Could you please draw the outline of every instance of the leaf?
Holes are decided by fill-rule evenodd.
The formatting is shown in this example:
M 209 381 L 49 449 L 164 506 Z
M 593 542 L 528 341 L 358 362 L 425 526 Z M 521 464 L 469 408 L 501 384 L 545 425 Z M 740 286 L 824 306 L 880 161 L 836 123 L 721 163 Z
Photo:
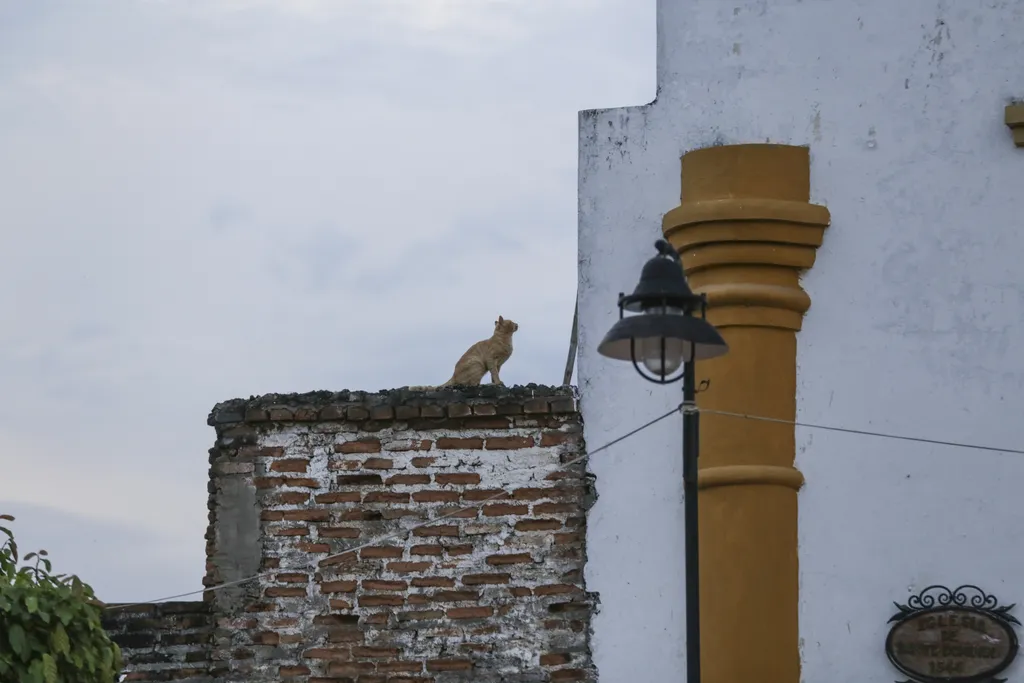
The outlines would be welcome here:
M 58 683 L 58 671 L 56 662 L 51 655 L 44 653 L 42 657 L 42 670 L 44 683 Z
M 38 598 L 33 595 L 28 595 L 25 599 L 25 605 L 27 610 L 29 614 L 35 614 L 38 610 Z
M 62 624 L 59 621 L 54 628 L 51 638 L 51 646 L 54 651 L 60 654 L 67 654 L 70 649 L 70 643 L 67 632 Z
M 24 659 L 26 651 L 26 635 L 23 628 L 20 624 L 16 623 L 11 626 L 8 635 L 8 640 L 14 652 Z

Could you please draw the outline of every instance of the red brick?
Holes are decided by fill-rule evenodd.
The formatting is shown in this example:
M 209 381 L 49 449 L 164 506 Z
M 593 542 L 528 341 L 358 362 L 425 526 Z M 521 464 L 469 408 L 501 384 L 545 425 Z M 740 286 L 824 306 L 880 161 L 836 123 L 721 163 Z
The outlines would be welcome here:
M 317 504 L 328 504 L 354 502 L 360 502 L 362 494 L 356 491 L 351 492 L 340 492 L 319 494 L 314 497 Z
M 534 505 L 533 510 L 535 514 L 548 514 L 571 513 L 579 511 L 579 507 L 570 503 L 540 503 Z
M 542 398 L 528 399 L 523 405 L 523 411 L 527 414 L 534 414 L 547 413 L 549 409 L 547 399 Z
M 524 504 L 495 504 L 491 505 L 487 505 L 482 508 L 482 512 L 484 516 L 522 515 L 527 514 L 529 510 L 529 506 Z
M 402 606 L 405 602 L 405 598 L 401 596 L 381 595 L 361 595 L 358 599 L 358 603 L 360 607 L 367 606 Z
M 480 574 L 462 575 L 461 580 L 464 585 L 502 584 L 508 584 L 510 579 L 510 574 L 503 573 L 497 574 Z
M 367 469 L 390 469 L 394 466 L 393 460 L 385 458 L 368 458 L 363 463 L 363 467 Z
M 459 534 L 459 527 L 452 525 L 445 525 L 443 526 L 430 526 L 417 528 L 413 531 L 413 535 L 425 537 L 435 537 L 439 536 L 450 537 L 457 537 Z
M 310 494 L 306 492 L 281 492 L 274 495 L 273 498 L 268 500 L 269 504 L 282 505 L 288 505 L 303 504 L 309 501 Z
M 381 451 L 381 444 L 379 439 L 359 439 L 361 440 L 345 442 L 340 444 L 335 444 L 334 448 L 335 452 L 344 454 L 365 453 L 377 453 Z
M 394 410 L 392 406 L 386 405 L 381 405 L 377 406 L 373 406 L 370 410 L 370 418 L 374 420 L 389 420 L 394 418 Z
M 307 536 L 310 534 L 308 527 L 288 527 L 284 528 L 278 528 L 271 531 L 269 535 L 276 536 Z
M 369 547 L 359 550 L 361 558 L 401 558 L 405 550 L 401 547 L 387 546 L 380 546 L 376 547 Z
M 562 669 L 550 672 L 550 677 L 552 681 L 577 681 L 585 679 L 585 671 L 578 669 Z
M 496 566 L 498 565 L 521 564 L 532 563 L 533 559 L 531 555 L 527 553 L 521 553 L 517 554 L 498 554 L 488 556 L 486 560 L 487 564 Z
M 297 472 L 306 473 L 309 463 L 308 459 L 297 459 L 288 459 L 276 460 L 270 464 L 270 471 L 279 472 Z
M 408 583 L 404 581 L 370 580 L 363 580 L 361 583 L 363 590 L 384 591 L 402 591 L 408 589 Z
M 264 597 L 305 597 L 307 594 L 307 589 L 305 588 L 277 587 L 269 587 L 264 590 Z
M 415 492 L 411 495 L 414 502 L 458 502 L 460 498 L 459 492 L 455 491 L 425 490 Z
M 330 515 L 329 511 L 323 510 L 288 510 L 283 512 L 283 519 L 287 521 L 308 521 L 315 522 L 328 520 Z
M 473 668 L 473 664 L 471 660 L 465 659 L 436 659 L 427 661 L 427 671 L 446 671 L 469 670 Z
M 351 651 L 347 648 L 342 649 L 324 648 L 314 648 L 303 651 L 302 657 L 308 659 L 342 661 L 349 661 L 351 658 Z
M 577 411 L 575 398 L 561 398 L 552 400 L 550 404 L 551 412 L 557 414 L 573 413 Z
M 535 443 L 533 437 L 510 436 L 508 437 L 488 437 L 486 441 L 486 449 L 491 450 L 512 450 L 532 447 Z
M 305 584 L 309 582 L 309 576 L 302 573 L 280 573 L 275 576 L 275 581 L 283 583 L 300 583 Z
M 474 601 L 478 600 L 480 596 L 478 591 L 466 590 L 468 591 L 438 591 L 433 594 L 433 599 L 442 602 L 459 602 Z
M 576 435 L 568 433 L 555 431 L 546 431 L 542 433 L 540 444 L 541 447 L 549 447 L 563 444 L 577 437 Z
M 283 519 L 283 511 L 277 510 L 263 510 L 260 514 L 260 519 L 263 521 L 279 521 Z
M 534 589 L 534 593 L 539 596 L 548 595 L 564 594 L 578 592 L 580 589 L 575 586 L 567 584 L 552 584 L 550 585 L 539 586 Z
M 338 475 L 337 480 L 338 485 L 345 486 L 382 485 L 382 479 L 380 475 L 376 474 L 356 474 L 354 475 Z
M 397 613 L 399 620 L 411 620 L 415 621 L 435 619 L 439 619 L 445 616 L 444 612 L 440 610 L 422 610 L 420 611 L 410 611 Z
M 467 438 L 443 437 L 436 440 L 436 447 L 440 450 L 465 449 L 483 449 L 484 445 L 484 439 L 480 438 Z
M 379 662 L 376 669 L 380 672 L 403 672 L 407 673 L 414 672 L 421 672 L 423 669 L 423 663 L 419 661 L 396 661 L 392 662 Z M 391 678 L 390 681 L 396 680 L 395 678 Z
M 338 599 L 329 599 L 329 606 L 331 610 L 348 610 L 352 609 L 353 605 L 352 603 L 346 600 Z
M 561 521 L 554 519 L 531 519 L 527 520 L 521 520 L 516 523 L 515 528 L 518 531 L 535 531 L 561 529 L 563 525 Z
M 364 503 L 408 503 L 410 500 L 410 494 L 406 493 L 390 492 L 371 492 L 366 494 L 363 500 Z
M 470 544 L 465 544 L 459 545 L 446 546 L 446 549 L 449 554 L 454 556 L 461 555 L 472 554 L 474 547 Z
M 257 477 L 252 480 L 255 488 L 259 489 L 276 488 L 286 486 L 309 488 L 319 488 L 320 484 L 317 480 L 309 478 L 269 477 Z
M 570 489 L 563 487 L 551 487 L 547 488 L 524 488 L 518 489 L 512 492 L 514 499 L 523 500 L 535 500 L 548 498 L 553 499 L 563 499 L 573 494 L 574 489 Z
M 533 593 L 531 589 L 527 587 L 513 587 L 509 589 L 511 594 L 515 597 L 527 597 L 532 595 Z
M 410 440 L 393 442 L 386 444 L 386 450 L 393 452 L 420 451 L 429 451 L 434 441 L 429 440 Z M 414 458 L 414 462 L 417 459 L 423 458 Z
M 443 473 L 435 475 L 435 481 L 440 485 L 468 485 L 479 484 L 481 480 L 480 474 L 476 473 Z
M 478 489 L 463 491 L 462 496 L 463 500 L 473 502 L 496 500 L 506 500 L 511 497 L 508 493 L 499 489 Z
M 348 593 L 355 592 L 357 587 L 357 582 L 353 580 L 338 580 L 334 581 L 321 582 L 320 586 L 321 593 Z
M 410 550 L 411 555 L 434 555 L 439 556 L 443 555 L 444 550 L 444 546 L 438 545 L 414 545 Z
M 465 619 L 484 618 L 492 616 L 494 611 L 492 607 L 479 606 L 473 607 L 454 608 L 448 609 L 446 613 L 449 618 L 454 619 Z
M 430 475 L 422 474 L 402 474 L 392 476 L 385 481 L 385 484 L 390 485 L 420 485 L 429 484 L 430 480 Z
M 326 553 L 330 552 L 330 547 L 328 544 L 318 543 L 297 543 L 296 548 L 308 553 Z
M 332 566 L 357 562 L 356 552 L 346 552 L 339 554 L 333 554 L 319 561 L 318 566 Z
M 414 467 L 428 467 L 432 465 L 437 459 L 433 457 L 414 457 L 411 461 Z
M 370 417 L 370 414 L 368 410 L 359 406 L 351 406 L 346 409 L 346 417 L 352 421 L 359 421 L 364 420 Z
M 568 664 L 571 660 L 570 654 L 565 653 L 551 653 L 542 655 L 541 654 L 540 661 L 541 666 L 558 666 Z
M 396 657 L 400 654 L 400 650 L 396 648 L 372 647 L 352 647 L 352 653 L 355 657 L 366 658 L 389 658 Z
M 425 571 L 431 568 L 433 564 L 432 562 L 390 562 L 387 566 L 388 570 L 398 573 L 408 573 Z
M 454 579 L 442 577 L 422 577 L 412 579 L 412 586 L 417 587 L 440 587 L 445 588 L 454 587 L 455 583 Z
M 268 457 L 273 458 L 284 456 L 284 447 L 270 447 L 244 446 L 238 450 L 238 456 L 242 458 Z
M 361 530 L 357 528 L 347 527 L 320 527 L 318 533 L 321 538 L 358 538 L 361 534 Z
M 573 532 L 571 533 L 562 533 L 554 534 L 554 545 L 564 545 L 578 542 L 583 540 L 583 532 Z
M 281 666 L 279 669 L 279 675 L 284 678 L 291 678 L 308 675 L 310 674 L 310 668 L 303 666 Z
M 455 404 L 451 404 L 447 406 L 447 413 L 448 417 L 455 418 L 465 417 L 472 414 L 472 409 L 466 404 L 457 403 Z

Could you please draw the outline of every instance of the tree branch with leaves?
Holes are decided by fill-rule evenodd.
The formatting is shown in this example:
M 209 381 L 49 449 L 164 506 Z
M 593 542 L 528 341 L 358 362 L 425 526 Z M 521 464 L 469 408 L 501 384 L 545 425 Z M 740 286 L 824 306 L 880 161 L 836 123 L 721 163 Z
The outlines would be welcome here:
M 14 683 L 111 683 L 118 680 L 122 665 L 121 652 L 102 627 L 101 618 L 103 604 L 96 599 L 92 588 L 74 575 L 52 574 L 52 565 L 45 550 L 29 553 L 20 559 L 14 535 L 5 523 L 15 521 L 12 515 L 0 515 L 0 608 L 0 681 Z

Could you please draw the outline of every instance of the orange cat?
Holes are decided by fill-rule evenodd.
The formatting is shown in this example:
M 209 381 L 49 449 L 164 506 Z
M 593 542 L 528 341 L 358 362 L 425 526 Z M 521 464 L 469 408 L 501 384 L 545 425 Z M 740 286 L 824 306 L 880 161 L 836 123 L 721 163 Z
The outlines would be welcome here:
M 517 323 L 500 316 L 495 323 L 494 332 L 490 338 L 473 344 L 462 356 L 456 364 L 452 377 L 441 386 L 479 386 L 485 374 L 490 373 L 492 384 L 503 385 L 499 375 L 501 366 L 511 357 L 513 350 L 512 336 L 519 328 Z M 414 386 L 409 390 L 419 390 L 432 389 L 436 387 Z

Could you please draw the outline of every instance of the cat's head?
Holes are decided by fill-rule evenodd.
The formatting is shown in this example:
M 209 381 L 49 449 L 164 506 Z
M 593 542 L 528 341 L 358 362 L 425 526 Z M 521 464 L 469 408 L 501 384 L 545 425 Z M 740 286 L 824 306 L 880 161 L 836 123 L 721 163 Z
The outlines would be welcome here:
M 495 332 L 498 333 L 498 332 L 510 335 L 519 329 L 518 324 L 509 319 L 505 319 L 500 315 L 498 319 L 495 323 Z

